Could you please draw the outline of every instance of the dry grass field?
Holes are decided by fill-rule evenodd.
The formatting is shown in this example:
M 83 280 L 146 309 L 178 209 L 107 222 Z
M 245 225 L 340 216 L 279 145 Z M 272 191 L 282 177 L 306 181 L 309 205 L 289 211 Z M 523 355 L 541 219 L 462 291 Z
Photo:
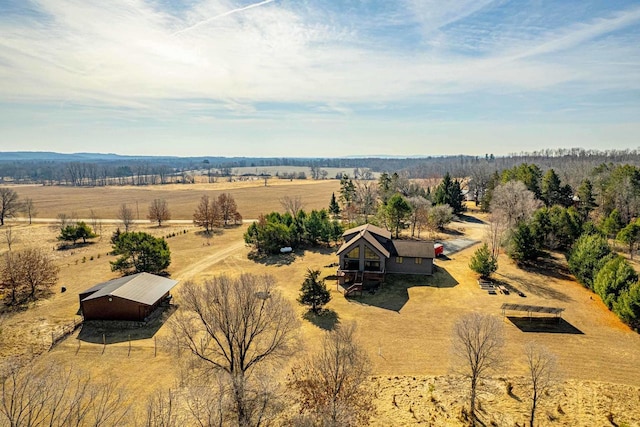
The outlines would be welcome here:
M 474 246 L 437 261 L 437 272 L 431 277 L 393 277 L 377 292 L 345 300 L 332 280 L 327 283 L 333 299 L 327 307 L 333 315 L 310 320 L 302 319 L 305 310 L 294 302 L 307 268 L 320 269 L 325 277 L 335 273 L 333 249 L 297 253 L 260 262 L 251 261 L 241 236 L 247 226 L 229 229 L 208 239 L 190 224 L 174 224 L 161 228 L 143 223 L 136 228 L 157 235 L 177 234 L 167 240 L 172 252 L 171 276 L 178 280 L 202 280 L 218 273 L 237 274 L 241 272 L 268 273 L 275 277 L 283 294 L 296 305 L 301 318 L 302 353 L 314 350 L 324 330 L 339 321 L 357 321 L 359 339 L 371 357 L 372 385 L 378 409 L 372 425 L 460 425 L 458 418 L 466 390 L 450 364 L 451 330 L 459 316 L 473 310 L 498 316 L 504 301 L 565 308 L 562 332 L 525 332 L 505 318 L 506 343 L 501 370 L 484 386 L 482 417 L 499 425 L 514 425 L 525 420 L 527 400 L 522 378 L 526 373 L 522 348 L 529 340 L 542 343 L 559 357 L 560 378 L 565 381 L 542 410 L 541 425 L 615 425 L 606 420 L 609 413 L 619 425 L 640 425 L 640 336 L 621 323 L 594 295 L 572 280 L 561 257 L 553 255 L 532 271 L 522 271 L 501 255 L 496 279 L 527 294 L 526 299 L 515 295 L 490 295 L 480 290 L 468 265 Z M 78 307 L 78 292 L 94 284 L 117 276 L 109 270 L 109 236 L 116 225 L 104 225 L 103 238 L 80 249 L 54 251 L 56 231 L 44 224 L 18 224 L 13 227 L 18 240 L 15 247 L 37 244 L 51 249 L 61 269 L 59 285 L 49 297 L 24 311 L 3 318 L 0 356 L 41 352 L 39 362 L 68 363 L 95 376 L 108 376 L 126 383 L 136 405 L 144 405 L 140 398 L 157 388 L 166 388 L 179 383 L 175 362 L 161 344 L 169 333 L 161 324 L 144 331 L 105 331 L 106 346 L 101 345 L 100 330 L 88 339 L 81 329 L 48 352 L 51 332 L 75 321 Z M 175 218 L 189 219 L 199 197 L 206 192 L 230 191 L 238 202 L 239 210 L 245 218 L 257 217 L 260 213 L 280 209 L 278 197 L 300 195 L 308 209 L 326 207 L 332 191 L 338 191 L 338 182 L 273 181 L 266 187 L 236 183 L 187 186 L 83 189 L 47 187 L 16 187 L 21 197 L 32 197 L 43 217 L 53 217 L 60 212 L 75 212 L 80 218 L 92 208 L 103 218 L 114 217 L 117 204 L 139 202 L 140 206 L 157 197 L 167 198 Z M 452 235 L 482 239 L 483 223 L 469 221 L 452 223 Z M 513 397 L 505 393 L 506 378 L 514 384 Z M 180 305 L 180 284 L 174 291 L 176 304 Z M 60 294 L 60 285 L 68 289 Z M 471 213 L 482 221 L 482 215 Z
M 238 206 L 238 211 L 247 219 L 255 219 L 259 214 L 282 209 L 279 200 L 285 196 L 294 197 L 299 196 L 303 202 L 306 210 L 327 208 L 330 202 L 331 192 L 339 192 L 339 180 L 297 180 L 293 181 L 271 178 L 265 187 L 263 180 L 253 180 L 228 182 L 224 181 L 208 184 L 174 184 L 149 186 L 97 187 L 93 188 L 77 187 L 14 186 L 20 197 L 33 199 L 40 218 L 55 218 L 59 213 L 72 214 L 77 218 L 89 218 L 92 208 L 100 218 L 116 218 L 119 207 L 124 203 L 131 207 L 138 219 L 143 220 L 147 218 L 149 203 L 158 198 L 167 200 L 173 219 L 191 220 L 195 209 L 202 195 L 206 194 L 214 198 L 224 191 L 232 194 Z

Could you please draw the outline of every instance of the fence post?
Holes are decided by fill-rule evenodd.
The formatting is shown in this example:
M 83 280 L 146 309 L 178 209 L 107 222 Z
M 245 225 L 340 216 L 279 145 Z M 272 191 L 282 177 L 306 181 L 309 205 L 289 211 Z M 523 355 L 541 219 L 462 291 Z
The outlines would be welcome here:
M 154 336 L 154 357 L 158 356 L 157 355 L 157 337 Z
M 131 337 L 129 333 L 128 337 L 129 341 L 128 356 L 129 357 L 130 357 L 131 347 Z
M 102 334 L 103 342 L 103 349 L 102 353 L 103 355 L 106 349 L 106 338 L 105 333 Z

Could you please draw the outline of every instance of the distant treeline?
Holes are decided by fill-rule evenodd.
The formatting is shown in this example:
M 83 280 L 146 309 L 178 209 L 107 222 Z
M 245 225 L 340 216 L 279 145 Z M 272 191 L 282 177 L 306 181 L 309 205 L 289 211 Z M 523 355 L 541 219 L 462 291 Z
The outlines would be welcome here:
M 576 187 L 598 165 L 611 163 L 620 164 L 640 165 L 640 150 L 589 150 L 573 148 L 568 149 L 550 149 L 527 153 L 521 153 L 498 157 L 491 154 L 480 156 L 463 155 L 415 158 L 263 158 L 187 157 L 122 156 L 110 154 L 79 153 L 75 154 L 14 152 L 0 154 L 0 182 L 33 183 L 48 185 L 94 186 L 115 185 L 148 185 L 181 182 L 193 182 L 195 175 L 208 176 L 212 182 L 216 177 L 233 175 L 235 168 L 287 166 L 309 167 L 311 171 L 323 168 L 341 168 L 366 169 L 376 172 L 396 172 L 408 178 L 440 178 L 448 172 L 455 177 L 471 177 L 481 169 L 485 172 L 501 171 L 522 163 L 536 164 L 544 170 L 552 167 L 563 180 Z M 327 176 L 320 174 L 311 174 L 312 177 Z

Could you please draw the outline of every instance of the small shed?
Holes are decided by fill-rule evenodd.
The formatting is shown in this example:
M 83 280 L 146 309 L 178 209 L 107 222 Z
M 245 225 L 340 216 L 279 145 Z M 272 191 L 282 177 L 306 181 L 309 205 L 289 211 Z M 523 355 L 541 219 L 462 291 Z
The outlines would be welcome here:
M 81 311 L 85 320 L 112 320 L 143 321 L 165 300 L 170 299 L 170 291 L 179 281 L 147 273 L 138 273 L 133 275 L 123 277 L 101 283 L 87 289 L 79 294 Z

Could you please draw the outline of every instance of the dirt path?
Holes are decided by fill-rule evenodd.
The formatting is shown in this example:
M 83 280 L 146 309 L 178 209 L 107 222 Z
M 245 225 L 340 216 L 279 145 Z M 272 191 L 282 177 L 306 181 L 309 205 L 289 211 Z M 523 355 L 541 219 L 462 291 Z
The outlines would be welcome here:
M 173 276 L 176 280 L 185 281 L 193 278 L 211 266 L 226 259 L 228 257 L 233 253 L 245 247 L 245 244 L 242 240 L 229 245 L 205 257 L 174 273 Z

